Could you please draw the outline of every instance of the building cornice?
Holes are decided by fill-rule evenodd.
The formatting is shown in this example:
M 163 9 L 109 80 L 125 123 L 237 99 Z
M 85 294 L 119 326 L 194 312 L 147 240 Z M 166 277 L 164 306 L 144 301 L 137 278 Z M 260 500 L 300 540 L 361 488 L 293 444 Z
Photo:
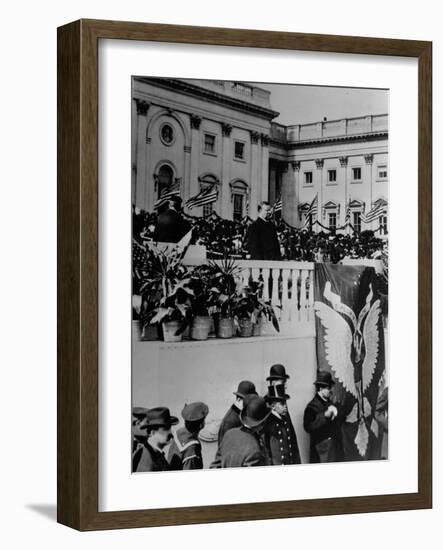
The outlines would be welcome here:
M 325 144 L 346 143 L 368 141 L 375 141 L 389 138 L 387 130 L 386 132 L 374 132 L 350 135 L 330 137 L 315 138 L 307 140 L 288 142 L 286 143 L 280 140 L 271 139 L 270 144 L 282 148 L 286 150 L 292 150 L 302 148 L 306 148 L 314 146 L 320 146 Z
M 140 77 L 138 76 L 134 78 L 139 82 L 160 87 L 185 94 L 191 96 L 196 97 L 235 109 L 243 112 L 247 112 L 270 121 L 278 116 L 279 112 L 239 99 L 224 95 L 215 91 L 197 86 L 179 79 L 147 77 Z

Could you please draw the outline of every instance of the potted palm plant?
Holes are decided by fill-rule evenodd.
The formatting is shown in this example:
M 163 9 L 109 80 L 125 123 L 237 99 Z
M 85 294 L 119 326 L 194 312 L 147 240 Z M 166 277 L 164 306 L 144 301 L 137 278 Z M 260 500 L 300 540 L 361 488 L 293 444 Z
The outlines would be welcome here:
M 197 340 L 206 340 L 209 336 L 211 329 L 212 322 L 211 313 L 213 309 L 211 306 L 213 295 L 211 291 L 211 267 L 207 265 L 203 265 L 195 268 L 191 276 L 191 281 L 190 285 L 194 293 L 191 300 L 192 310 L 192 318 L 190 332 L 191 338 Z
M 191 315 L 191 299 L 193 295 L 193 291 L 190 285 L 191 280 L 189 270 L 183 265 L 182 261 L 186 251 L 186 249 L 149 249 L 148 254 L 148 267 L 141 276 L 140 288 L 142 295 L 150 301 L 150 306 L 144 318 L 144 324 L 157 325 L 162 327 L 163 339 L 168 342 L 181 340 L 183 332 L 190 323 Z
M 237 300 L 234 309 L 235 316 L 239 327 L 239 335 L 243 337 L 256 336 L 261 335 L 262 320 L 266 319 L 272 323 L 276 331 L 279 332 L 279 324 L 273 307 L 269 301 L 265 301 L 262 296 L 263 282 L 259 281 L 250 281 L 247 287 L 243 288 L 242 293 Z
M 215 313 L 214 319 L 217 336 L 221 338 L 231 338 L 234 334 L 234 322 L 233 309 L 237 295 L 237 283 L 236 278 L 238 278 L 240 271 L 234 260 L 226 257 L 224 259 L 214 262 L 209 262 L 211 283 L 210 292 L 210 300 L 213 305 Z

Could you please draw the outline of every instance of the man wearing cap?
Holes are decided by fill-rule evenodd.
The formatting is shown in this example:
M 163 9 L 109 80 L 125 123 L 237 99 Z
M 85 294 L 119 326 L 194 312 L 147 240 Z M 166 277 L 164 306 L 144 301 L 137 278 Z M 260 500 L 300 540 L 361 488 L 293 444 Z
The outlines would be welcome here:
M 218 433 L 218 445 L 219 447 L 226 432 L 233 428 L 239 427 L 242 425 L 240 419 L 240 414 L 243 408 L 244 399 L 246 395 L 257 395 L 256 389 L 254 384 L 248 380 L 244 380 L 239 383 L 237 391 L 233 392 L 236 397 L 234 402 L 223 418 Z
M 199 433 L 205 425 L 205 420 L 209 411 L 208 407 L 205 403 L 199 402 L 184 405 L 184 407 L 181 413 L 186 425 L 176 431 L 168 453 L 168 460 L 171 470 L 184 470 L 203 469 L 203 464 L 201 448 L 201 444 L 198 438 Z
M 232 428 L 225 434 L 221 443 L 218 456 L 211 465 L 211 468 L 224 468 L 245 467 L 262 466 L 266 465 L 266 453 L 260 441 L 260 435 L 263 430 L 263 426 L 266 420 L 270 416 L 270 411 L 264 399 L 256 395 L 249 395 L 245 397 L 243 409 L 240 414 L 241 427 Z
M 275 364 L 270 367 L 270 373 L 266 380 L 269 386 L 274 385 L 278 385 L 283 384 L 285 389 L 286 389 L 287 380 L 291 377 L 286 373 L 285 367 L 281 364 Z
M 296 434 L 290 417 L 288 412 L 287 401 L 290 397 L 285 391 L 284 384 L 272 385 L 268 387 L 268 392 L 265 398 L 271 409 L 271 413 L 264 427 L 264 439 L 270 465 L 300 464 L 301 462 Z
M 169 409 L 165 407 L 156 407 L 158 408 L 149 409 L 146 415 L 147 437 L 145 441 L 140 442 L 137 448 L 133 454 L 133 472 L 162 471 L 170 469 L 163 450 L 169 442 L 172 437 L 171 430 L 171 426 L 178 423 L 178 418 L 171 416 Z
M 310 435 L 310 463 L 329 462 L 333 462 L 340 459 L 339 449 L 338 426 L 338 409 L 331 401 L 332 387 L 335 383 L 333 380 L 330 372 L 322 371 L 318 371 L 316 382 L 314 382 L 317 392 L 313 399 L 309 402 L 305 409 L 303 422 L 304 428 Z

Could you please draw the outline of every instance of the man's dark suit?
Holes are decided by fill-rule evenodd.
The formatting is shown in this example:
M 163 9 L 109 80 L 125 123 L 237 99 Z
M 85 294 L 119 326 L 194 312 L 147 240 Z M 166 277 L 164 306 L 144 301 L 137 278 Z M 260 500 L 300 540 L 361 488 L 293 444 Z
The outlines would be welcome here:
M 219 451 L 219 455 L 211 465 L 211 468 L 226 468 L 243 467 L 262 466 L 266 465 L 265 460 L 265 452 L 261 445 L 258 437 L 243 426 L 229 430 L 224 436 Z
M 332 421 L 332 417 L 327 418 L 324 414 L 332 402 L 323 400 L 317 393 L 314 398 L 309 402 L 305 409 L 303 422 L 304 428 L 310 435 L 310 463 L 327 462 L 333 462 L 341 459 L 341 454 L 339 445 L 338 418 Z
M 153 237 L 154 241 L 159 242 L 165 242 L 176 243 L 186 235 L 191 228 L 190 224 L 184 220 L 180 213 L 173 209 L 169 209 L 161 214 L 159 214 Z
M 218 446 L 220 447 L 221 442 L 224 436 L 227 431 L 233 428 L 239 427 L 241 426 L 240 415 L 240 409 L 233 404 L 229 409 L 223 418 L 221 422 L 218 434 Z
M 269 460 L 271 465 L 300 464 L 301 462 L 296 434 L 289 414 L 282 416 L 278 415 L 273 411 L 266 421 L 264 432 L 264 438 Z
M 266 221 L 259 217 L 249 226 L 247 237 L 247 248 L 253 260 L 281 260 L 281 256 L 280 247 L 276 230 L 272 222 Z

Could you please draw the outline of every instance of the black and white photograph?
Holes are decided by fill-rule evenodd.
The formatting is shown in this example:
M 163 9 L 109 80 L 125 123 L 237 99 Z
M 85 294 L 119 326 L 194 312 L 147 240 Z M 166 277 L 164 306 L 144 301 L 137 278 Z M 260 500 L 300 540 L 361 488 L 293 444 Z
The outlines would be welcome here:
M 300 465 L 389 459 L 388 384 L 389 90 L 221 80 L 198 80 L 133 75 L 131 87 L 132 207 L 132 305 L 132 361 L 132 447 L 132 474 L 147 472 Z

